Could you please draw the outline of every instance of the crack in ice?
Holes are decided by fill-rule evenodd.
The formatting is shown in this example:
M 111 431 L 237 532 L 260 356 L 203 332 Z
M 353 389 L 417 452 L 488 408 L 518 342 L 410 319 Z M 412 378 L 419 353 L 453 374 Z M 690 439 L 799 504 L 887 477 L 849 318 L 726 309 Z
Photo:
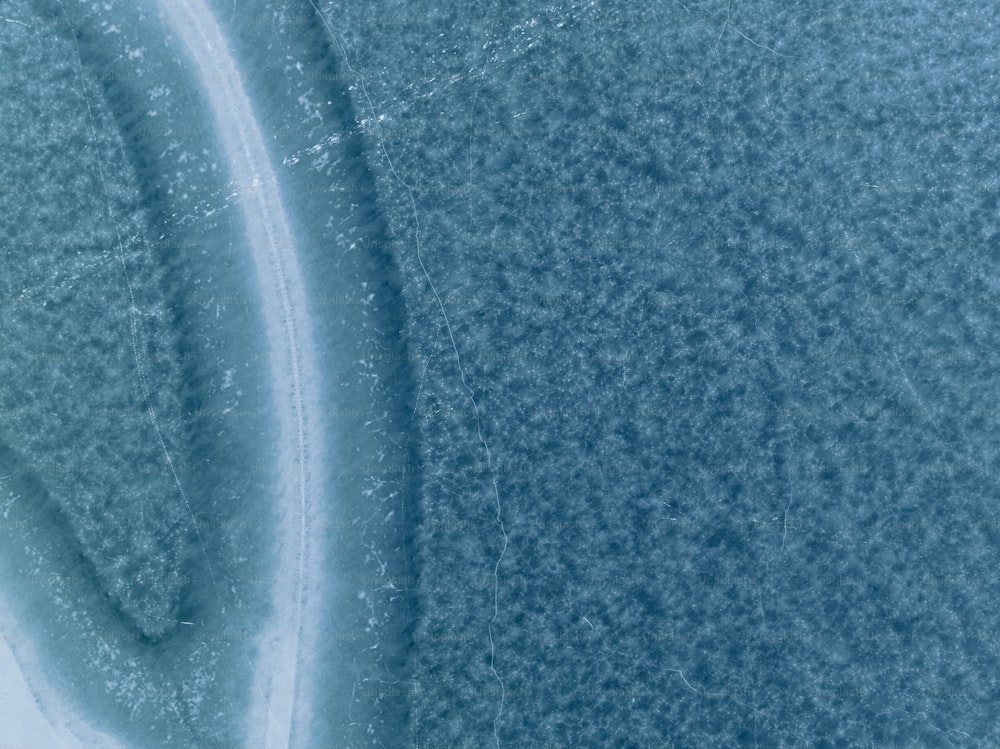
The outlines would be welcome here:
M 508 548 L 509 538 L 504 526 L 499 489 L 499 471 L 492 458 L 492 453 L 483 433 L 483 422 L 474 390 L 468 383 L 457 344 L 444 303 L 427 269 L 422 256 L 419 216 L 412 188 L 398 173 L 393 162 L 386 149 L 381 123 L 382 118 L 377 116 L 362 75 L 351 66 L 344 48 L 326 17 L 319 9 L 313 0 L 308 0 L 336 45 L 347 68 L 359 81 L 361 90 L 367 104 L 382 153 L 393 176 L 406 191 L 413 215 L 416 257 L 441 314 L 455 358 L 462 386 L 467 392 L 473 408 L 478 440 L 486 454 L 488 470 L 492 473 L 492 486 L 496 511 L 495 519 L 499 526 L 503 544 L 494 566 L 494 612 L 488 627 L 488 635 L 490 647 L 490 669 L 500 688 L 500 698 L 498 710 L 493 720 L 493 741 L 499 749 L 500 745 L 498 726 L 504 710 L 506 697 L 505 683 L 496 668 L 496 646 L 494 638 L 494 631 L 499 611 L 499 568 Z
M 130 301 L 129 314 L 131 345 L 139 383 L 146 410 L 174 482 L 196 533 L 213 587 L 216 587 L 216 579 L 202 534 L 190 504 L 189 499 L 181 483 L 166 443 L 150 397 L 150 391 L 138 345 L 136 313 L 138 312 L 131 280 L 127 267 L 120 227 L 114 217 L 105 174 L 98 154 L 96 165 L 101 185 L 107 216 L 114 227 L 118 253 Z M 81 83 L 81 93 L 86 103 L 91 133 L 96 148 L 98 141 L 96 124 L 89 94 L 78 40 L 74 35 L 73 42 L 77 54 L 76 61 Z M 65 20 L 69 23 L 69 19 L 60 0 L 59 6 Z

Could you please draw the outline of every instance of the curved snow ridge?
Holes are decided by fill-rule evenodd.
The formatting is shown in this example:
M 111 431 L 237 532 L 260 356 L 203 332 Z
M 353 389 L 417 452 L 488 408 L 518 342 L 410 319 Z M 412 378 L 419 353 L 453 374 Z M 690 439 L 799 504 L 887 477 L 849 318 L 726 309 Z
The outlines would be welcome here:
M 324 451 L 323 434 L 315 414 L 320 414 L 319 379 L 304 284 L 276 178 L 257 121 L 221 29 L 204 0 L 157 0 L 162 15 L 190 54 L 216 121 L 216 127 L 239 198 L 262 300 L 279 433 L 278 460 L 279 566 L 273 591 L 274 617 L 259 643 L 258 662 L 248 719 L 248 747 L 286 747 L 292 743 L 308 746 L 305 729 L 310 723 L 313 701 L 311 684 L 301 667 L 317 638 L 319 602 L 308 597 L 306 588 L 319 580 L 318 528 L 321 469 Z
M 59 691 L 45 679 L 26 627 L 17 623 L 5 601 L 0 600 L 0 704 L 2 704 L 3 722 L 0 728 L 0 747 L 28 747 L 43 746 L 49 749 L 126 749 L 117 740 L 89 725 L 62 697 Z

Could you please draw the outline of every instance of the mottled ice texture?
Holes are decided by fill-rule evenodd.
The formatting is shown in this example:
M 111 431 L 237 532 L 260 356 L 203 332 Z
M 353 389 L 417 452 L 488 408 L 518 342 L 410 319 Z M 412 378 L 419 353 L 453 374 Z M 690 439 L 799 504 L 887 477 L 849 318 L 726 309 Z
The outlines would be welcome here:
M 423 472 L 420 611 L 411 697 L 420 746 L 918 746 L 996 744 L 998 564 L 995 480 L 1000 429 L 997 182 L 1000 142 L 991 121 L 1000 87 L 995 41 L 1000 16 L 992 3 L 578 2 L 400 2 L 324 2 L 352 67 L 368 154 L 380 171 L 379 190 L 406 280 Z M 481 433 L 490 448 L 509 545 L 494 576 L 504 541 Z
M 4 313 L 0 347 L 0 442 L 21 455 L 44 485 L 104 589 L 141 633 L 155 639 L 175 627 L 179 593 L 186 583 L 185 563 L 200 555 L 193 511 L 182 487 L 192 481 L 185 453 L 185 417 L 180 401 L 181 369 L 171 312 L 165 300 L 162 275 L 148 237 L 138 189 L 116 127 L 95 81 L 83 70 L 74 42 L 56 37 L 18 2 L 4 11 L 29 20 L 30 25 L 0 24 L 4 75 L 0 76 L 0 128 L 5 134 L 0 157 L 0 301 Z

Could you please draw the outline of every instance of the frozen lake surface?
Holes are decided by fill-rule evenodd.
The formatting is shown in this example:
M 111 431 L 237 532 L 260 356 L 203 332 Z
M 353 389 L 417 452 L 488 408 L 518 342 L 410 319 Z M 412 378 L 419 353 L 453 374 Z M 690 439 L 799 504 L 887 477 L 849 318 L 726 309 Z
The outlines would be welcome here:
M 354 212 L 360 179 L 355 161 L 343 157 L 348 201 L 286 171 L 284 185 L 274 168 L 306 135 L 276 121 L 299 96 L 285 80 L 251 104 L 246 82 L 273 59 L 256 60 L 224 34 L 207 4 L 104 5 L 95 12 L 57 1 L 11 5 L 7 20 L 6 129 L 32 111 L 35 127 L 10 143 L 8 206 L 10 219 L 5 297 L 13 313 L 3 340 L 9 376 L 5 392 L 3 566 L 12 613 L 3 630 L 22 667 L 6 659 L 19 698 L 38 705 L 29 734 L 49 722 L 62 741 L 96 745 L 93 731 L 107 731 L 129 746 L 313 746 L 334 736 L 373 734 L 373 700 L 356 694 L 359 674 L 407 658 L 386 633 L 409 626 L 408 604 L 379 575 L 402 581 L 410 554 L 402 536 L 411 492 L 380 478 L 374 466 L 408 450 L 398 417 L 410 389 L 403 379 L 399 315 L 387 255 L 379 238 L 380 226 Z M 287 61 L 312 77 L 328 63 L 291 33 Z M 342 691 L 337 710 L 315 702 L 318 688 Z M 32 67 L 45 73 L 32 79 L 15 71 Z
M 228 162 L 254 262 L 265 323 L 278 434 L 275 457 L 287 469 L 276 484 L 279 523 L 274 532 L 280 550 L 274 571 L 272 618 L 258 645 L 258 662 L 248 723 L 248 743 L 255 746 L 276 747 L 289 745 L 294 725 L 308 726 L 313 692 L 311 677 L 299 665 L 311 661 L 316 644 L 305 637 L 316 638 L 319 630 L 313 599 L 323 587 L 319 548 L 324 530 L 316 507 L 323 494 L 322 473 L 312 467 L 325 461 L 324 436 L 318 420 L 323 412 L 315 354 L 316 347 L 297 255 L 297 245 L 287 222 L 279 186 L 265 144 L 226 42 L 208 6 L 198 0 L 168 0 L 159 6 L 190 53 L 211 107 Z M 298 737 L 298 744 L 310 745 L 308 734 Z
M 0 722 L 0 745 L 162 747 L 995 746 L 1000 588 L 995 480 L 1000 432 L 1000 231 L 997 226 L 997 8 L 985 2 L 894 4 L 714 0 L 600 3 L 283 0 L 4 0 L 0 29 L 0 674 L 16 721 Z

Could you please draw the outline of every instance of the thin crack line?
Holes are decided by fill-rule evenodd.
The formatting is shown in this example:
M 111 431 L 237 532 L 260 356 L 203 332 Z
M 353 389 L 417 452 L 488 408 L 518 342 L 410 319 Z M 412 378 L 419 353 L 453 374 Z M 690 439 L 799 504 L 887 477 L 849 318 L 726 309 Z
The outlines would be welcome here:
M 491 451 L 483 434 L 482 420 L 475 392 L 468 383 L 461 361 L 461 357 L 444 304 L 423 261 L 421 249 L 419 216 L 412 188 L 399 175 L 386 149 L 383 132 L 366 87 L 364 77 L 350 65 L 346 51 L 325 17 L 313 0 L 308 0 L 336 45 L 349 71 L 356 76 L 369 109 L 382 153 L 394 177 L 406 191 L 414 217 L 416 257 L 441 313 L 455 357 L 462 385 L 468 393 L 474 410 L 478 438 L 487 455 L 487 466 L 492 474 L 492 485 L 496 509 L 496 517 L 503 539 L 503 547 L 496 561 L 494 569 L 494 611 L 488 630 L 490 645 L 490 669 L 500 686 L 501 694 L 498 711 L 493 721 L 494 742 L 499 749 L 498 727 L 505 705 L 506 692 L 504 681 L 495 667 L 496 649 L 493 631 L 498 615 L 499 583 L 499 568 L 510 542 L 504 526 L 498 485 L 499 479 L 498 467 L 493 464 Z
M 174 482 L 180 494 L 199 541 L 213 587 L 217 587 L 215 575 L 200 528 L 196 520 L 187 495 L 180 481 L 173 462 L 168 450 L 152 404 L 147 380 L 138 347 L 136 314 L 138 310 L 135 300 L 134 293 L 127 267 L 120 228 L 114 217 L 103 168 L 98 154 L 96 165 L 100 179 L 108 218 L 114 226 L 119 256 L 130 299 L 130 328 L 132 349 L 141 389 L 147 412 L 168 465 Z M 96 148 L 98 142 L 96 124 L 87 90 L 87 84 L 78 41 L 74 33 L 73 40 L 77 55 L 77 65 L 81 83 L 81 90 L 87 106 L 91 134 Z M 57 0 L 65 21 L 69 25 L 69 19 L 61 0 Z

